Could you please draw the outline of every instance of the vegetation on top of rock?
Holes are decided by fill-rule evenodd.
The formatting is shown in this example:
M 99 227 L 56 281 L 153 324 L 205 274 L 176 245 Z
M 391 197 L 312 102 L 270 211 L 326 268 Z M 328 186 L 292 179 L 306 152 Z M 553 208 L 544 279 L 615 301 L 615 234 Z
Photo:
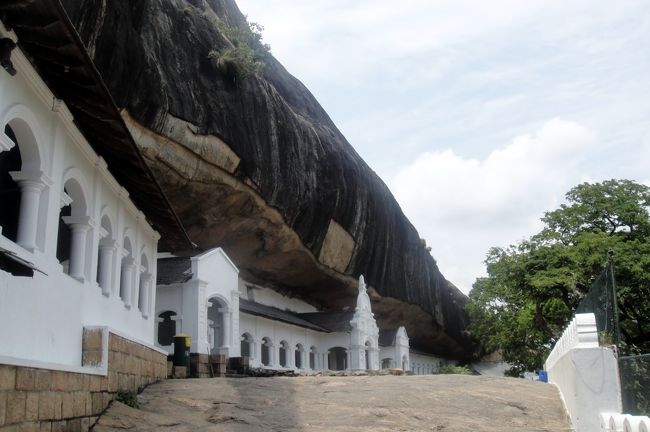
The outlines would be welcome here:
M 553 211 L 546 213 L 542 220 L 545 225 L 542 231 L 531 238 L 506 248 L 497 247 L 490 249 L 486 261 L 488 277 L 477 279 L 470 294 L 468 309 L 472 318 L 471 333 L 480 340 L 487 351 L 502 349 L 504 360 L 512 365 L 509 375 L 519 376 L 524 371 L 542 368 L 544 361 L 594 280 L 603 270 L 608 258 L 608 250 L 613 252 L 621 332 L 621 352 L 626 353 L 650 352 L 650 286 L 650 187 L 627 180 L 609 180 L 601 183 L 583 183 L 570 190 L 566 196 L 568 203 Z
M 223 48 L 210 50 L 208 56 L 217 70 L 223 75 L 237 81 L 244 80 L 253 75 L 260 73 L 266 65 L 265 61 L 270 49 L 270 45 L 263 43 L 262 37 L 263 26 L 254 22 L 249 22 L 245 18 L 244 23 L 235 26 L 229 25 L 214 14 L 206 12 L 202 15 L 213 24 L 230 44 Z

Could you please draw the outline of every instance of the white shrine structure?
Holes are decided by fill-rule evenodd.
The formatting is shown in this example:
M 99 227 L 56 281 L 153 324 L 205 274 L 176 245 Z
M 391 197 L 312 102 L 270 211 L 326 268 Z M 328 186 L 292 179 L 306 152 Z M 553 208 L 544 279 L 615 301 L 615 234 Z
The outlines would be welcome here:
M 355 308 L 343 311 L 319 311 L 313 306 L 301 300 L 284 296 L 271 289 L 250 283 L 240 278 L 236 267 L 221 248 L 217 248 L 193 257 L 166 257 L 158 260 L 158 280 L 155 313 L 157 321 L 155 340 L 158 346 L 173 353 L 173 335 L 183 333 L 191 337 L 191 352 L 197 354 L 222 354 L 228 357 L 249 357 L 251 367 L 285 370 L 289 369 L 305 372 L 327 370 L 374 370 L 396 368 L 410 371 L 410 353 L 408 336 L 404 327 L 380 331 L 375 320 L 363 275 L 359 279 L 357 300 Z M 439 359 L 428 356 L 429 373 L 435 372 Z M 424 366 L 419 373 L 426 373 Z
M 160 238 L 158 231 L 166 232 L 166 247 L 191 247 L 191 243 L 132 138 L 74 28 L 58 1 L 18 2 L 11 0 L 0 2 L 0 214 L 0 344 L 0 430 L 34 430 L 42 428 L 61 430 L 87 430 L 120 391 L 134 392 L 167 376 L 167 352 L 154 345 L 157 252 Z

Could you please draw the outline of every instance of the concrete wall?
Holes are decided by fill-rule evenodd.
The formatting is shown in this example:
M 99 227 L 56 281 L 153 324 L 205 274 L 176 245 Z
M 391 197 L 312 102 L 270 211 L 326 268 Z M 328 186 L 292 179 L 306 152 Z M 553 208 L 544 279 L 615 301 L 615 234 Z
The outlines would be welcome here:
M 50 362 L 77 367 L 82 354 L 82 327 L 94 325 L 109 326 L 135 339 L 153 343 L 154 320 L 150 317 L 155 299 L 155 291 L 151 282 L 156 276 L 154 256 L 159 236 L 147 223 L 145 217 L 128 198 L 128 194 L 113 178 L 102 159 L 93 150 L 76 128 L 65 104 L 55 98 L 18 48 L 11 55 L 18 74 L 12 77 L 0 68 L 0 151 L 7 151 L 15 144 L 3 133 L 8 123 L 16 133 L 22 161 L 21 172 L 13 175 L 22 191 L 18 238 L 12 240 L 0 234 L 0 246 L 32 263 L 47 275 L 36 272 L 34 277 L 15 277 L 0 270 L 0 356 L 29 360 L 46 359 Z M 67 275 L 56 257 L 59 215 L 62 204 L 68 203 L 71 198 L 77 225 L 82 228 L 75 264 L 78 268 L 78 274 L 72 274 L 72 260 Z M 132 289 L 124 300 L 120 295 L 120 277 L 126 237 L 131 246 L 130 254 L 133 259 L 129 281 Z M 97 283 L 99 242 L 109 246 L 111 257 L 108 273 L 110 282 L 102 287 Z M 147 294 L 142 309 L 138 307 L 140 285 Z M 14 37 L 0 25 L 0 37 Z M 65 183 L 76 186 L 64 194 Z M 107 222 L 110 230 L 102 229 L 102 221 Z
M 98 417 L 116 396 L 118 391 L 136 392 L 143 387 L 166 377 L 167 370 L 165 353 L 150 346 L 132 341 L 106 328 L 92 328 L 84 332 L 84 356 L 92 365 L 71 370 L 57 370 L 36 362 L 24 362 L 24 365 L 0 364 L 0 428 L 10 430 L 86 431 L 94 424 Z
M 622 412 L 621 395 L 617 361 L 612 350 L 598 346 L 598 336 L 594 314 L 577 314 L 567 328 L 547 359 L 545 366 L 548 373 L 549 382 L 558 386 L 573 424 L 577 432 L 590 432 L 599 430 L 600 426 L 599 414 L 605 412 Z

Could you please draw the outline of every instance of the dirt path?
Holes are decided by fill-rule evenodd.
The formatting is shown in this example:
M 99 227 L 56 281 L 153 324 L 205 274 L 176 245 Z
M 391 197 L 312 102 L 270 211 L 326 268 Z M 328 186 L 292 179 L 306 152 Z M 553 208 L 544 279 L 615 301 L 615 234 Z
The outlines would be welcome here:
M 515 379 L 451 375 L 426 376 L 373 376 L 169 380 L 149 387 L 139 397 L 141 407 L 138 411 L 119 403 L 113 404 L 93 429 L 97 432 L 115 431 L 127 429 L 135 431 L 228 431 L 407 431 L 482 432 L 571 431 L 557 389 L 551 385 Z

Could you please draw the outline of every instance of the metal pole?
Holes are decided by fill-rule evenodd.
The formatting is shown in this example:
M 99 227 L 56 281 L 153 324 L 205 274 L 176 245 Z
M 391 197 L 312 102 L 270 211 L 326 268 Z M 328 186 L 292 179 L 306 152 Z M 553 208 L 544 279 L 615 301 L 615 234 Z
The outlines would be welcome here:
M 609 249 L 608 254 L 608 264 L 610 272 L 610 277 L 612 288 L 613 304 L 613 308 L 615 327 L 615 344 L 617 348 L 617 352 L 620 352 L 620 325 L 618 309 L 616 287 L 614 273 L 614 260 L 613 262 L 614 251 L 611 249 Z

